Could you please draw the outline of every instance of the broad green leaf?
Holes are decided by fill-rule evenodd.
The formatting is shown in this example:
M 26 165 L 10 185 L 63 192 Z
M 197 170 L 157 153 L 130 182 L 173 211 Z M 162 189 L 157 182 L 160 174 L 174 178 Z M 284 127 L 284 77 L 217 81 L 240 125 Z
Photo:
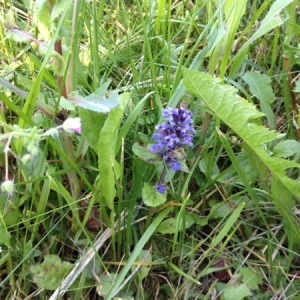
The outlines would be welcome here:
M 280 213 L 283 217 L 283 222 L 284 228 L 290 244 L 288 248 L 293 249 L 295 244 L 298 248 L 300 244 L 300 234 L 298 222 L 298 217 L 294 214 L 295 206 L 295 201 L 292 194 L 286 189 L 282 182 L 281 182 L 275 177 L 272 181 L 272 186 L 271 190 L 272 194 L 272 199 L 275 205 Z
M 156 207 L 166 202 L 166 195 L 164 194 L 159 193 L 156 189 L 155 186 L 152 186 L 146 183 L 144 183 L 144 186 L 142 190 L 142 198 L 144 203 L 148 206 L 152 207 Z
M 237 90 L 229 85 L 222 84 L 220 80 L 208 74 L 198 72 L 184 69 L 184 82 L 188 91 L 201 98 L 210 109 L 239 136 L 256 155 L 269 170 L 273 177 L 276 177 L 283 185 L 296 199 L 300 200 L 300 186 L 298 182 L 289 178 L 286 174 L 286 170 L 290 168 L 299 168 L 300 165 L 292 161 L 270 156 L 271 153 L 267 150 L 266 144 L 283 136 L 275 132 L 254 123 L 254 119 L 263 116 L 253 105 L 237 95 Z
M 228 205 L 227 206 L 224 202 L 220 202 L 215 200 L 211 200 L 209 203 L 209 204 L 211 208 L 210 217 L 215 219 L 222 218 L 220 219 L 224 218 L 229 215 L 229 214 L 231 210 Z
M 45 255 L 44 262 L 40 264 L 36 264 L 30 267 L 30 270 L 33 276 L 33 279 L 39 289 L 54 290 L 59 287 L 62 281 L 73 268 L 73 264 L 65 261 L 62 262 L 59 256 L 55 255 Z
M 259 274 L 250 268 L 243 268 L 240 271 L 241 276 L 242 274 L 242 281 L 250 288 L 254 290 L 258 290 L 260 285 L 262 284 L 263 276 L 260 274 Z
M 226 21 L 226 28 L 229 32 L 233 32 L 235 34 L 241 19 L 245 12 L 247 1 L 248 0 L 238 0 L 240 1 L 234 0 L 227 0 L 225 3 L 224 10 Z
M 112 109 L 117 107 L 118 106 L 120 101 L 120 97 L 117 92 L 113 92 L 110 96 L 106 98 L 104 97 L 100 97 L 96 94 L 92 94 L 86 97 L 83 97 L 79 95 L 72 97 L 71 101 L 77 105 L 77 106 L 97 112 L 104 113 L 109 113 Z
M 271 86 L 272 83 L 270 77 L 269 77 L 265 74 L 254 71 L 255 72 L 249 71 L 247 71 L 242 77 L 242 78 L 249 86 L 251 93 L 258 99 L 263 102 L 265 102 L 268 104 L 272 104 L 275 100 L 275 96 Z
M 52 8 L 51 9 L 51 17 L 49 21 L 52 22 L 54 21 L 61 16 L 64 11 L 67 10 L 71 1 L 61 0 L 56 0 Z M 48 2 L 50 2 L 49 0 Z
M 133 153 L 141 159 L 147 162 L 154 164 L 160 164 L 163 162 L 159 154 L 153 153 L 146 147 L 144 147 L 138 144 L 139 143 L 134 143 L 132 147 Z M 151 145 L 150 146 L 151 148 Z
M 274 147 L 273 151 L 274 155 L 279 157 L 286 158 L 291 157 L 295 155 L 296 155 L 298 159 L 300 156 L 300 144 L 298 141 L 294 140 L 286 140 L 279 143 Z
M 111 273 L 107 274 L 102 274 L 99 276 L 100 282 L 99 280 L 99 284 L 97 284 L 96 290 L 98 295 L 102 297 L 105 297 L 109 291 L 117 275 L 114 273 Z
M 82 123 L 82 125 L 83 135 L 85 139 L 90 147 L 97 151 L 97 147 L 101 130 L 107 117 L 107 116 L 101 113 L 81 108 L 79 110 L 79 115 L 81 119 Z
M 37 10 L 37 14 L 39 21 L 47 25 L 49 21 L 51 16 L 50 11 L 51 13 L 51 2 L 48 0 L 36 0 L 35 3 L 36 8 Z
M 212 152 L 207 152 L 209 153 L 205 153 L 205 154 L 201 159 L 199 163 L 199 167 L 202 173 L 206 175 L 208 177 L 215 178 L 219 173 L 220 175 L 220 171 L 214 157 L 214 153 Z
M 30 43 L 32 41 L 32 37 L 29 34 L 19 30 L 18 28 L 13 28 L 6 31 L 6 36 L 7 38 L 19 43 Z
M 0 195 L 0 218 L 5 221 L 4 222 L 7 227 L 17 224 L 20 220 L 20 216 L 19 212 L 18 203 L 10 203 L 12 202 L 8 200 L 7 194 L 5 194 L 1 192 Z M 1 224 L 0 226 L 0 244 L 4 242 L 2 241 L 1 237 L 1 234 L 2 234 L 6 237 L 8 236 L 5 234 L 5 229 L 1 229 Z M 1 230 L 4 230 L 2 233 L 1 233 Z
M 234 156 L 241 169 L 244 174 L 246 181 L 250 184 L 251 184 L 257 180 L 258 174 L 258 173 L 249 157 L 250 154 L 241 152 L 241 153 L 237 154 Z M 214 176 L 213 178 L 217 179 L 218 182 L 224 183 L 229 181 L 235 178 L 234 183 L 234 184 L 238 184 L 244 186 L 245 186 L 245 183 L 239 175 L 240 175 L 234 165 L 231 165 L 224 171 L 218 176 Z M 261 168 L 258 170 L 261 171 Z
M 257 160 L 269 170 L 271 177 L 271 186 L 274 191 L 273 199 L 275 204 L 287 223 L 286 228 L 291 228 L 293 234 L 286 232 L 290 236 L 294 236 L 297 243 L 300 243 L 300 234 L 294 221 L 294 216 L 291 216 L 295 203 L 295 199 L 300 200 L 300 186 L 298 180 L 293 180 L 287 176 L 286 171 L 293 168 L 298 169 L 300 165 L 295 162 L 272 156 L 272 154 L 267 148 L 266 143 L 282 137 L 282 135 L 254 123 L 254 119 L 263 115 L 251 104 L 237 95 L 237 90 L 228 85 L 222 84 L 220 80 L 210 75 L 185 69 L 184 72 L 184 81 L 187 88 L 190 92 L 202 99 L 210 109 L 240 137 L 257 158 Z M 286 198 L 279 195 L 290 195 Z M 277 192 L 278 185 L 280 188 Z
M 67 99 L 62 96 L 61 96 L 59 100 L 59 104 L 60 108 L 65 109 L 69 111 L 75 111 L 75 109 L 76 105 L 71 101 Z
M 107 205 L 110 209 L 113 209 L 114 202 L 114 198 L 116 194 L 115 183 L 115 167 L 116 163 L 115 158 L 116 154 L 116 145 L 118 137 L 118 133 L 123 116 L 125 108 L 130 98 L 130 93 L 123 93 L 120 97 L 120 105 L 110 112 L 101 130 L 97 147 L 98 163 L 100 178 L 99 185 L 100 183 L 101 193 L 104 198 Z
M 1 225 L 0 230 L 0 244 L 6 245 L 8 247 L 12 246 L 10 244 L 11 235 L 7 230 L 5 227 L 4 229 Z M 2 213 L 0 213 L 1 218 L 2 217 Z
M 97 147 L 100 133 L 106 119 L 106 115 L 104 115 L 102 110 L 97 111 L 80 107 L 79 108 L 79 114 L 82 121 L 83 135 L 87 142 L 90 147 L 97 151 Z M 108 80 L 101 85 L 91 96 L 97 98 L 102 99 L 104 98 L 111 81 L 112 80 Z M 68 100 L 64 100 L 75 106 L 76 106 L 75 102 Z M 104 107 L 105 112 L 107 112 L 109 108 Z M 64 99 L 61 99 L 60 104 L 61 106 Z M 119 104 L 119 98 L 118 101 Z
M 271 79 L 266 75 L 258 72 L 254 72 L 248 71 L 241 77 L 249 86 L 251 92 L 253 96 L 257 98 L 260 102 L 260 106 L 262 111 L 266 116 L 268 121 L 269 126 L 272 130 L 276 128 L 275 122 L 275 118 L 273 113 L 271 105 L 275 100 L 275 96 L 272 89 L 271 84 Z
M 194 218 L 191 215 L 187 214 L 186 214 L 184 219 L 182 218 L 178 218 L 178 216 L 175 218 L 169 218 L 165 220 L 158 226 L 157 231 L 158 232 L 162 234 L 172 234 L 180 232 L 187 229 L 191 227 L 195 222 Z
M 229 286 L 225 287 L 223 297 L 224 295 L 224 300 L 241 300 L 247 297 L 252 295 L 251 291 L 250 290 L 247 286 L 246 284 L 241 284 L 237 285 L 227 285 Z
M 93 94 L 96 96 L 104 98 L 107 93 L 108 89 L 108 88 L 111 82 L 111 79 L 108 80 L 101 84 L 99 88 L 97 88 Z

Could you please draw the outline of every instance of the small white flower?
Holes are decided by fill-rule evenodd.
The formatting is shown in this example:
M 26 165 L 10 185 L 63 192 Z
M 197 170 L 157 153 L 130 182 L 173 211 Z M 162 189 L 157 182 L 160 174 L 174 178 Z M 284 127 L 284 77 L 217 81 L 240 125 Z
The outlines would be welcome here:
M 62 127 L 66 132 L 72 133 L 70 132 L 75 132 L 79 134 L 83 133 L 82 132 L 81 125 L 81 119 L 78 117 L 74 118 L 69 118 L 63 122 Z
M 14 182 L 11 180 L 7 180 L 3 182 L 2 181 L 1 188 L 2 192 L 6 193 L 11 196 L 12 194 L 13 196 L 14 188 Z

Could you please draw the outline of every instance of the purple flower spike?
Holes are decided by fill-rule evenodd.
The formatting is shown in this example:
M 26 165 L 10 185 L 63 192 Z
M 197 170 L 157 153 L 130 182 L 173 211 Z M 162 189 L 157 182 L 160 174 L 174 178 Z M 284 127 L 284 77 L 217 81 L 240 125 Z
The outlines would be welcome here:
M 166 161 L 167 165 L 173 169 L 173 171 L 181 171 L 181 164 L 180 162 L 183 158 L 184 153 L 183 148 L 186 146 L 193 147 L 193 142 L 195 130 L 193 124 L 192 113 L 188 110 L 184 108 L 168 108 L 163 110 L 162 115 L 166 122 L 161 124 L 156 127 L 156 132 L 152 138 L 157 142 L 151 147 L 151 151 L 154 153 L 160 154 L 162 158 Z M 178 155 L 179 152 L 182 155 Z

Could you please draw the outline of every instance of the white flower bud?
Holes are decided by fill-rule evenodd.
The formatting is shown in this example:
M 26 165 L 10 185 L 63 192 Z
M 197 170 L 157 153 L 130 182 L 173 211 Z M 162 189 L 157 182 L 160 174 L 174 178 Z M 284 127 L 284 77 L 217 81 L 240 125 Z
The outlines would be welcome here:
M 1 191 L 8 194 L 8 195 L 12 195 L 14 191 L 14 182 L 11 180 L 8 180 L 4 181 L 1 185 Z
M 81 119 L 78 117 L 74 118 L 69 118 L 63 122 L 62 127 L 66 132 L 72 133 L 70 132 L 75 132 L 79 134 L 83 133 L 82 132 L 81 125 Z

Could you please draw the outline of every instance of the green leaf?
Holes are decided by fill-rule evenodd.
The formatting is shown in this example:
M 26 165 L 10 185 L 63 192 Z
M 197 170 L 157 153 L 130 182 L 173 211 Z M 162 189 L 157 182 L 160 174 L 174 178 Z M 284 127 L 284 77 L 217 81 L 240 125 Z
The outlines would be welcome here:
M 117 150 L 119 150 L 121 146 L 122 142 L 122 138 L 123 140 L 127 134 L 131 129 L 134 122 L 139 121 L 140 116 L 146 102 L 149 101 L 149 97 L 156 92 L 152 91 L 147 94 L 132 108 L 130 108 L 131 110 L 124 123 L 121 129 L 120 130 L 119 137 L 119 141 L 117 144 Z
M 276 177 L 272 181 L 272 185 L 271 190 L 272 194 L 272 198 L 278 210 L 283 217 L 283 223 L 286 235 L 287 235 L 290 245 L 289 244 L 290 249 L 294 249 L 294 245 L 299 247 L 300 243 L 300 235 L 298 223 L 298 216 L 294 214 L 295 208 L 295 200 L 291 194 Z
M 296 93 L 300 93 L 300 79 L 299 77 L 296 81 L 294 91 Z
M 85 139 L 90 147 L 97 151 L 97 147 L 99 139 L 99 136 L 105 121 L 107 117 L 106 115 L 96 112 L 80 108 L 79 111 L 79 115 L 81 119 L 82 123 L 82 125 L 83 135 Z
M 132 253 L 128 259 L 127 262 L 124 267 L 118 275 L 116 281 L 115 281 L 105 299 L 110 300 L 117 294 L 120 287 L 125 278 L 126 275 L 129 271 L 146 244 L 152 236 L 158 226 L 167 215 L 173 210 L 170 206 L 159 213 L 159 215 L 154 218 L 151 223 L 137 243 Z
M 2 15 L 1 16 L 1 21 L 3 25 L 3 27 L 7 30 L 15 28 L 17 28 L 17 26 L 15 22 L 14 13 L 12 10 L 8 10 L 5 14 L 5 16 L 3 20 Z
M 104 198 L 106 203 L 110 209 L 113 209 L 114 199 L 116 194 L 115 183 L 115 167 L 116 163 L 115 158 L 116 154 L 116 146 L 118 135 L 119 130 L 125 108 L 130 98 L 130 93 L 124 93 L 119 97 L 121 98 L 120 105 L 109 113 L 100 133 L 97 149 L 98 159 L 98 163 L 100 178 L 99 182 L 102 195 Z
M 243 268 L 240 271 L 241 276 L 242 274 L 242 281 L 250 288 L 254 290 L 259 290 L 259 285 L 261 285 L 262 284 L 263 276 L 260 274 L 249 268 Z
M 214 152 L 210 151 L 212 152 L 204 153 L 206 154 L 202 156 L 200 161 L 199 163 L 199 167 L 202 173 L 206 175 L 206 177 L 216 178 L 220 173 L 217 163 L 215 160 Z
M 19 43 L 30 43 L 32 41 L 32 37 L 29 34 L 22 31 L 17 28 L 13 28 L 6 31 L 6 36 L 7 38 Z
M 152 186 L 147 183 L 144 183 L 144 186 L 142 190 L 142 198 L 144 203 L 148 206 L 152 207 L 156 207 L 166 202 L 166 195 L 164 194 L 159 193 L 156 189 L 155 186 Z
M 153 153 L 147 148 L 142 146 L 137 143 L 134 143 L 132 147 L 133 153 L 141 159 L 147 162 L 154 164 L 160 164 L 162 163 L 162 159 L 159 154 Z M 151 145 L 148 146 L 151 147 Z
M 151 250 L 141 250 L 141 251 L 137 258 L 136 262 L 136 266 L 132 267 L 132 272 L 134 272 L 135 268 L 139 267 L 137 268 L 139 268 L 138 274 L 139 272 L 139 280 L 142 280 L 148 276 L 151 267 L 152 259 Z
M 271 80 L 266 74 L 262 74 L 258 72 L 254 72 L 248 71 L 242 77 L 242 78 L 249 86 L 251 93 L 259 100 L 268 104 L 272 104 L 275 100 L 275 96 L 272 89 L 271 84 Z
M 86 97 L 83 97 L 79 95 L 76 96 L 71 99 L 73 103 L 80 107 L 97 112 L 104 113 L 109 113 L 110 111 L 118 106 L 120 101 L 120 96 L 119 96 L 117 91 L 115 91 L 107 97 L 100 97 L 96 94 L 92 94 Z
M 299 169 L 300 165 L 295 162 L 272 156 L 267 148 L 266 143 L 282 137 L 282 135 L 276 133 L 276 132 L 254 123 L 255 118 L 263 116 L 255 107 L 244 99 L 237 95 L 237 90 L 230 86 L 222 83 L 219 79 L 207 74 L 184 69 L 184 82 L 188 90 L 195 95 L 201 98 L 210 109 L 215 114 L 234 131 L 245 142 L 247 146 L 254 154 L 257 158 L 269 171 L 271 175 L 272 187 L 274 182 L 280 183 L 283 193 L 289 193 L 291 200 L 286 208 L 291 210 L 295 203 L 292 199 L 294 198 L 300 200 L 300 186 L 298 181 L 290 178 L 286 175 L 286 171 L 291 168 Z M 300 236 L 295 226 L 290 219 L 286 219 L 290 227 L 293 228 L 295 237 L 300 244 Z M 283 212 L 282 207 L 283 203 L 279 205 L 279 199 L 282 203 L 284 200 L 279 198 L 278 201 L 273 201 L 285 218 L 287 216 Z
M 67 99 L 62 96 L 61 96 L 59 100 L 59 104 L 60 108 L 65 109 L 69 111 L 75 111 L 75 104 L 71 101 Z
M 66 65 L 65 60 L 58 52 L 54 51 L 53 51 L 51 55 L 51 65 L 52 69 L 55 74 L 56 75 L 63 76 L 65 72 Z
M 241 138 L 254 153 L 258 156 L 262 163 L 266 165 L 273 177 L 276 177 L 295 198 L 300 200 L 300 186 L 297 181 L 290 179 L 286 174 L 286 169 L 291 168 L 299 168 L 300 165 L 294 162 L 275 157 L 271 157 L 266 147 L 266 143 L 282 137 L 282 135 L 276 133 L 276 132 L 254 123 L 254 119 L 264 116 L 253 105 L 237 95 L 237 90 L 229 85 L 222 84 L 220 79 L 214 77 L 208 74 L 184 69 L 184 82 L 188 90 L 195 95 L 201 98 L 209 108 Z
M 300 144 L 298 141 L 294 140 L 286 140 L 277 144 L 273 149 L 273 151 L 274 155 L 279 157 L 286 158 L 296 155 L 299 159 L 300 155 Z
M 240 1 L 232 0 L 226 0 L 224 7 L 224 11 L 226 20 L 226 29 L 234 34 L 235 34 L 238 27 L 241 19 L 245 12 L 247 1 L 245 0 Z
M 211 207 L 210 217 L 211 217 L 215 219 L 221 218 L 221 219 L 225 217 L 230 214 L 231 209 L 225 203 L 214 200 L 209 201 L 209 203 Z
M 37 10 L 37 14 L 39 21 L 47 25 L 50 19 L 51 15 L 50 16 L 51 8 L 50 6 L 51 4 L 49 0 L 36 0 L 35 3 L 36 8 Z
M 0 193 L 0 218 L 5 221 L 4 222 L 7 227 L 17 224 L 20 220 L 19 211 L 17 203 L 11 203 L 11 201 L 8 201 L 7 194 L 3 193 Z M 8 236 L 5 233 L 5 229 L 2 233 L 4 236 L 2 237 L 6 237 L 3 239 L 6 240 Z M 0 244 L 2 243 L 1 236 L 0 238 Z M 1 228 L 0 230 L 0 236 L 1 234 Z
M 158 226 L 157 231 L 158 232 L 162 234 L 172 234 L 180 232 L 185 230 L 191 227 L 195 222 L 194 218 L 191 215 L 187 214 L 186 214 L 184 218 L 184 219 L 180 217 L 179 219 L 178 215 L 176 218 L 169 218 L 165 220 Z
M 267 75 L 256 72 L 252 72 L 248 71 L 241 77 L 249 86 L 251 92 L 253 96 L 257 98 L 260 102 L 260 106 L 263 112 L 266 116 L 268 121 L 269 126 L 272 130 L 276 128 L 275 122 L 275 118 L 273 113 L 271 105 L 275 100 L 275 96 L 272 89 L 271 84 L 271 80 Z
M 245 202 L 241 202 L 238 206 L 232 213 L 229 217 L 221 230 L 218 234 L 212 241 L 210 248 L 215 248 L 222 240 L 228 233 L 230 231 L 234 224 L 236 222 L 240 215 L 244 206 L 245 206 Z
M 54 290 L 59 287 L 62 281 L 73 268 L 73 264 L 65 261 L 63 263 L 58 255 L 45 255 L 43 264 L 37 264 L 30 267 L 30 270 L 33 276 L 33 280 L 37 285 L 39 289 Z
M 243 46 L 240 50 L 240 52 L 242 52 L 252 43 L 260 37 L 278 26 L 282 25 L 283 24 L 283 20 L 280 16 L 280 12 L 287 6 L 295 0 L 277 0 L 271 6 L 269 11 L 265 17 L 260 24 L 260 26 L 258 29 L 251 37 Z
M 61 16 L 64 11 L 67 10 L 70 3 L 69 1 L 61 0 L 56 0 L 54 5 L 53 6 L 51 10 L 51 15 L 50 22 L 52 22 L 54 21 Z M 48 2 L 50 2 L 49 0 Z
M 96 290 L 98 295 L 104 297 L 107 295 L 111 287 L 114 282 L 117 275 L 114 273 L 111 273 L 107 274 L 101 274 L 99 277 L 100 280 L 98 281 L 101 283 L 97 284 Z
M 10 243 L 11 235 L 7 230 L 6 228 L 1 228 L 2 226 L 0 228 L 0 244 L 3 244 L 7 246 L 8 247 L 10 247 Z M 2 217 L 2 213 L 0 213 L 1 218 Z
M 252 295 L 251 291 L 250 290 L 247 286 L 246 284 L 242 284 L 238 285 L 230 285 L 224 288 L 224 300 L 240 300 L 244 299 L 244 298 Z
M 239 50 L 237 54 L 234 56 L 233 60 L 236 64 L 240 65 L 243 61 L 243 60 L 246 56 L 247 51 L 248 47 L 252 44 L 258 39 L 270 31 L 277 27 L 282 25 L 283 21 L 280 15 L 281 11 L 287 6 L 295 0 L 276 0 L 272 5 L 269 10 L 269 11 L 265 17 L 260 24 L 259 28 L 255 31 L 253 35 L 247 40 Z M 237 66 L 233 66 L 234 70 L 238 70 Z
M 97 151 L 97 147 L 99 139 L 99 136 L 105 121 L 107 117 L 103 113 L 98 111 L 82 108 L 80 106 L 79 110 L 79 114 L 82 121 L 83 135 L 87 142 L 90 147 Z M 92 95 L 99 98 L 99 99 L 104 98 L 111 81 L 112 80 L 108 80 L 101 85 Z M 65 100 L 73 105 L 77 106 L 73 101 Z M 61 106 L 64 99 L 61 99 L 60 104 Z M 105 112 L 109 109 L 105 108 Z M 119 99 L 118 102 L 119 104 Z

